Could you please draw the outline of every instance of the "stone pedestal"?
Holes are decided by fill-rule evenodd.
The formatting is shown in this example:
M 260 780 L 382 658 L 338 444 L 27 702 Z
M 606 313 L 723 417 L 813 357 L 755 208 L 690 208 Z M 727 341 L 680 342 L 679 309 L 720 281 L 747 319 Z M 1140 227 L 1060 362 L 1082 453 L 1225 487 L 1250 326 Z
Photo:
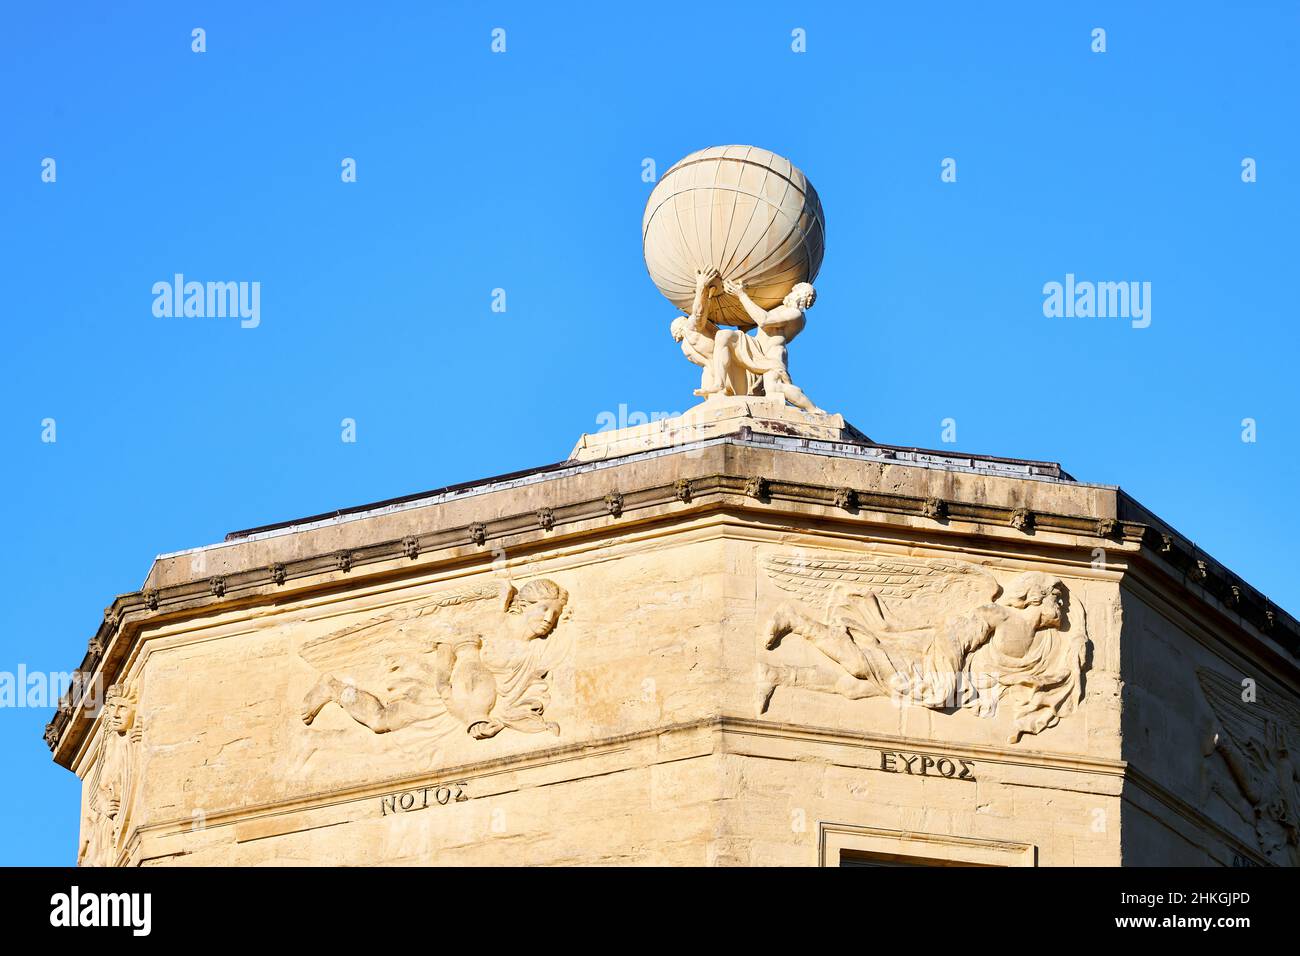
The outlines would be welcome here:
M 569 456 L 574 461 L 592 461 L 684 445 L 726 435 L 738 435 L 746 432 L 829 441 L 867 441 L 866 437 L 846 422 L 841 414 L 814 415 L 792 407 L 780 399 L 751 396 L 717 396 L 711 397 L 678 416 L 615 430 L 584 434 Z

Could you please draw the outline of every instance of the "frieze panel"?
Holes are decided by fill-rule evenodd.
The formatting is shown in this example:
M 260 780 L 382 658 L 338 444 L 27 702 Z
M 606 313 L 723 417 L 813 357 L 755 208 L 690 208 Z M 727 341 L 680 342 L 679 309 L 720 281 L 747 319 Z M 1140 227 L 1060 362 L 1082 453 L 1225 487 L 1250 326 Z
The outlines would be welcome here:
M 759 661 L 757 676 L 757 711 L 763 715 L 779 687 L 801 688 L 851 698 L 889 697 L 898 702 L 940 710 L 972 708 L 983 716 L 993 716 L 1002 702 L 1009 706 L 1013 721 L 1009 743 L 1053 726 L 1082 702 L 1088 644 L 1086 615 L 1080 602 L 1071 623 L 1069 590 L 1059 578 L 1040 572 L 1021 573 L 1004 588 L 987 569 L 957 561 L 855 558 L 832 555 L 770 555 L 764 566 L 773 584 L 794 597 L 779 604 L 761 637 L 768 657 Z M 810 667 L 784 663 L 776 652 L 790 636 L 804 642 L 821 654 L 820 662 Z
M 508 728 L 522 733 L 559 732 L 559 725 L 546 719 L 549 672 L 567 652 L 567 642 L 554 636 L 569 598 L 566 591 L 552 581 L 540 578 L 517 588 L 507 581 L 474 586 L 397 608 L 314 638 L 301 647 L 301 657 L 321 675 L 303 699 L 300 719 L 310 727 L 326 707 L 337 707 L 359 725 L 377 735 L 398 732 L 418 725 L 436 732 L 455 730 L 477 740 L 490 739 Z
M 1300 738 L 1300 707 L 1252 685 L 1248 687 L 1210 669 L 1198 669 L 1198 682 L 1214 716 L 1214 725 L 1205 742 L 1204 757 L 1220 764 L 1222 769 L 1212 778 L 1211 788 L 1254 831 L 1260 852 L 1268 861 L 1281 866 L 1300 866 L 1300 775 L 1290 749 Z

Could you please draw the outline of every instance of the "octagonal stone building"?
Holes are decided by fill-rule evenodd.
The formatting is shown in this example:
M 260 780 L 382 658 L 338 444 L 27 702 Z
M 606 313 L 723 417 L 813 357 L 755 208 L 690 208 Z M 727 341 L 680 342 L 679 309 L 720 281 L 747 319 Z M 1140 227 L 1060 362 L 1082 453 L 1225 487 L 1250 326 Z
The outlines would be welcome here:
M 1075 865 L 1287 865 L 1296 862 L 1297 782 L 1288 749 L 1300 711 L 1297 622 L 1117 488 L 1077 481 L 1055 464 L 881 446 L 832 415 L 815 422 L 774 400 L 746 397 L 706 402 L 685 435 L 681 419 L 585 436 L 565 462 L 230 535 L 223 542 L 157 558 L 140 590 L 114 599 L 79 668 L 83 677 L 46 731 L 56 761 L 84 781 L 78 861 L 106 865 L 228 864 Z

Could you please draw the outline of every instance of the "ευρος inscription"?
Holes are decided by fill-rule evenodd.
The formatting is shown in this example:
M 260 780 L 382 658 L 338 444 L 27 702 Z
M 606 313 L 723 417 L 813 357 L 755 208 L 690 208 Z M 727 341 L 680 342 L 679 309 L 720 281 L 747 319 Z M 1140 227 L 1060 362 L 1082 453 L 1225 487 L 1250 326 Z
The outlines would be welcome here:
M 446 805 L 450 803 L 463 802 L 471 798 L 465 791 L 466 783 L 461 782 L 452 784 L 439 785 L 413 789 L 386 795 L 380 797 L 381 816 L 424 809 L 432 805 Z
M 949 779 L 975 781 L 973 762 L 959 758 L 881 750 L 879 770 L 887 772 L 903 773 L 921 776 L 939 776 Z

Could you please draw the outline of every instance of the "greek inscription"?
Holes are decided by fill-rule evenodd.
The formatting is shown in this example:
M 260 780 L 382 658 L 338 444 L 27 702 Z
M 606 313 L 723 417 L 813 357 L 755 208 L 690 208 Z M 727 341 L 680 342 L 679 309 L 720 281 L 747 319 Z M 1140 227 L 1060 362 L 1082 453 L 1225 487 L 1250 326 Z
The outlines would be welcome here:
M 439 785 L 398 792 L 380 796 L 381 816 L 406 812 L 412 812 L 427 808 L 432 804 L 443 806 L 453 803 L 464 802 L 470 798 L 465 789 L 467 785 L 464 781 L 448 785 Z
M 926 754 L 916 754 L 881 750 L 879 771 L 920 776 L 938 776 L 948 779 L 975 781 L 974 766 L 973 762 L 959 758 Z

